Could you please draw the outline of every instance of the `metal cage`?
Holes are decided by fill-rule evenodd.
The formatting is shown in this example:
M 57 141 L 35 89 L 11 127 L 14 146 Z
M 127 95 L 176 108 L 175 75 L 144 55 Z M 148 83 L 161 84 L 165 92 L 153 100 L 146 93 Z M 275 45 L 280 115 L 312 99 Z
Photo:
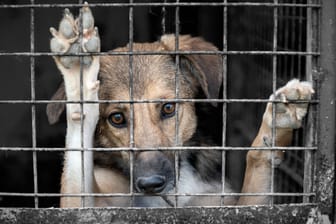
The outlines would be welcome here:
M 268 97 L 280 86 L 293 77 L 312 81 L 317 93 L 311 101 L 309 112 L 302 129 L 296 131 L 292 147 L 276 147 L 273 143 L 270 149 L 286 151 L 285 160 L 277 169 L 272 168 L 271 204 L 260 206 L 230 206 L 181 208 L 176 204 L 171 208 L 97 208 L 57 209 L 60 196 L 59 187 L 65 129 L 64 121 L 52 127 L 47 124 L 45 108 L 62 77 L 48 73 L 58 73 L 50 57 L 56 54 L 49 52 L 48 28 L 57 23 L 62 10 L 67 7 L 74 11 L 82 7 L 84 1 L 44 1 L 36 0 L 14 1 L 0 1 L 0 28 L 3 32 L 0 39 L 0 65 L 2 69 L 0 85 L 0 106 L 1 110 L 0 147 L 0 223 L 74 223 L 294 223 L 335 223 L 335 143 L 336 29 L 336 3 L 332 0 L 296 0 L 242 1 L 234 0 L 212 1 L 105 1 L 93 0 L 89 2 L 102 36 L 102 55 L 128 55 L 130 59 L 130 73 L 132 77 L 132 56 L 140 54 L 160 54 L 156 52 L 132 52 L 133 42 L 151 42 L 164 33 L 189 34 L 203 37 L 217 46 L 219 51 L 179 51 L 177 42 L 176 50 L 170 53 L 178 66 L 181 54 L 217 54 L 223 58 L 223 91 L 218 99 L 204 100 L 200 99 L 184 100 L 199 103 L 217 102 L 220 106 L 217 113 L 220 122 L 220 133 L 214 133 L 220 144 L 215 147 L 163 147 L 158 150 L 173 150 L 178 162 L 179 150 L 205 150 L 214 149 L 222 151 L 222 182 L 226 177 L 238 176 L 240 180 L 233 183 L 238 189 L 242 184 L 245 156 L 256 132 Z M 136 148 L 132 143 L 133 135 L 131 130 L 130 135 L 131 143 L 129 147 L 108 149 L 94 148 L 90 150 L 127 151 L 131 153 L 130 169 L 133 169 L 132 156 Z M 116 196 L 133 197 L 132 170 L 130 176 L 130 194 L 80 194 L 83 198 L 90 196 Z M 131 46 L 128 52 L 106 52 L 124 44 Z M 239 196 L 241 193 L 225 193 L 224 182 L 221 196 Z M 120 25 L 118 35 L 110 30 L 116 23 Z M 153 103 L 149 100 L 137 101 L 131 100 L 123 103 Z M 237 169 L 230 171 L 225 168 L 237 164 Z M 177 161 L 175 167 L 176 173 L 179 169 Z M 175 192 L 174 197 L 184 196 Z M 177 98 L 176 103 L 185 101 Z M 82 148 L 75 150 L 83 151 L 88 149 Z M 177 97 L 179 89 L 177 84 L 176 91 Z M 99 103 L 112 102 L 100 100 Z M 246 128 L 252 131 L 247 133 Z

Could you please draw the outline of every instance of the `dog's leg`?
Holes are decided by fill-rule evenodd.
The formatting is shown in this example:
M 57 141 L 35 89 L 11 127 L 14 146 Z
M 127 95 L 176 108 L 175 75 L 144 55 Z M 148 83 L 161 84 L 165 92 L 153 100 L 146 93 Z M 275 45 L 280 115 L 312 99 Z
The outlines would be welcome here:
M 73 16 L 68 9 L 65 9 L 63 17 L 59 25 L 58 31 L 50 27 L 50 31 L 53 36 L 50 42 L 51 51 L 56 53 L 73 54 L 83 52 L 100 52 L 100 41 L 97 30 L 94 26 L 94 19 L 88 6 L 84 6 L 81 10 L 81 22 L 80 17 L 75 20 Z M 58 68 L 62 73 L 65 85 L 67 100 L 72 101 L 86 100 L 91 101 L 98 100 L 98 95 L 99 81 L 96 79 L 99 71 L 99 56 L 84 56 L 81 60 L 79 56 L 55 56 L 54 59 Z M 84 103 L 82 109 L 80 104 L 76 103 L 68 103 L 66 108 L 67 112 L 67 123 L 66 146 L 69 149 L 93 148 L 93 137 L 99 115 L 99 104 L 89 103 Z M 67 150 L 65 156 L 61 187 L 61 193 L 67 194 L 84 193 L 92 193 L 95 183 L 93 172 L 93 151 L 85 150 L 84 152 Z M 61 207 L 67 207 L 94 206 L 94 201 L 93 197 L 85 197 L 85 200 L 81 200 L 81 197 L 61 197 Z M 81 88 L 81 74 L 82 76 L 82 91 Z M 80 27 L 84 29 L 80 33 Z
M 291 100 L 309 100 L 314 92 L 312 85 L 308 82 L 300 82 L 297 80 L 292 80 L 285 86 L 276 91 L 275 95 L 270 97 L 271 100 L 279 100 L 283 102 L 275 104 L 275 119 L 276 133 L 275 142 L 276 146 L 288 146 L 291 142 L 293 129 L 300 128 L 303 117 L 307 114 L 308 103 L 290 103 Z M 242 193 L 264 193 L 270 192 L 271 184 L 272 154 L 273 156 L 275 165 L 279 164 L 282 160 L 283 156 L 283 152 L 276 151 L 272 153 L 270 151 L 250 150 L 247 155 L 247 160 L 244 183 L 242 189 Z M 268 103 L 264 114 L 262 123 L 257 136 L 252 144 L 253 147 L 272 146 L 272 127 L 273 123 L 272 114 L 272 103 Z M 237 203 L 241 205 L 254 204 L 268 204 L 270 197 L 266 196 L 242 196 Z

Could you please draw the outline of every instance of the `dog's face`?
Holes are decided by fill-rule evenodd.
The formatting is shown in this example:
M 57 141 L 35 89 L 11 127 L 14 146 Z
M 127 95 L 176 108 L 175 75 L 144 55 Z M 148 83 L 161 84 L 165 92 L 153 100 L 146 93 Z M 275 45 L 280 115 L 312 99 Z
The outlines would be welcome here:
M 133 74 L 133 100 L 154 100 L 163 99 L 168 101 L 163 102 L 145 103 L 137 103 L 133 104 L 133 127 L 131 124 L 131 105 L 127 103 L 113 104 L 101 104 L 100 109 L 100 118 L 97 127 L 97 134 L 96 139 L 99 145 L 106 147 L 126 147 L 130 146 L 130 137 L 133 128 L 133 135 L 134 146 L 140 148 L 138 152 L 134 153 L 134 185 L 136 192 L 153 193 L 167 192 L 173 189 L 175 180 L 174 163 L 174 152 L 170 151 L 159 152 L 157 151 L 146 151 L 146 148 L 151 148 L 175 146 L 177 142 L 182 144 L 186 142 L 191 138 L 195 131 L 197 123 L 193 103 L 173 103 L 176 98 L 175 85 L 175 79 L 176 67 L 171 57 L 166 55 L 139 55 L 133 57 L 133 64 L 132 68 Z M 130 91 L 129 56 L 116 56 L 112 57 L 108 56 L 101 59 L 100 81 L 102 86 L 99 97 L 100 99 L 113 100 L 131 100 Z M 193 98 L 194 94 L 192 90 L 194 85 L 192 80 L 188 80 L 188 78 L 179 74 L 178 81 L 180 98 Z M 157 43 L 155 44 L 136 44 L 133 46 L 135 51 L 163 51 L 162 44 Z M 129 154 L 122 151 L 122 157 L 128 165 Z M 176 120 L 178 120 L 178 133 L 176 133 Z M 123 51 L 127 51 L 127 48 L 117 49 Z M 136 200 L 141 204 L 141 200 Z
M 214 55 L 185 55 L 180 57 L 179 72 L 176 79 L 177 68 L 173 55 L 133 55 L 131 69 L 129 55 L 115 56 L 102 56 L 99 77 L 101 84 L 99 94 L 99 100 L 118 100 L 122 101 L 137 100 L 154 100 L 164 99 L 164 102 L 137 103 L 108 103 L 100 104 L 100 117 L 97 126 L 95 140 L 97 145 L 101 147 L 126 147 L 133 146 L 139 149 L 133 154 L 134 158 L 133 180 L 135 191 L 146 193 L 166 193 L 172 191 L 175 185 L 175 157 L 173 151 L 159 151 L 147 150 L 159 147 L 168 147 L 182 145 L 186 145 L 195 133 L 197 126 L 197 121 L 194 103 L 190 102 L 176 103 L 175 99 L 194 99 L 200 88 L 207 98 L 217 98 L 221 80 L 221 57 Z M 133 44 L 133 51 L 150 51 L 155 52 L 175 50 L 175 36 L 163 36 L 159 42 L 147 44 Z M 192 38 L 188 36 L 182 36 L 179 40 L 180 50 L 217 50 L 214 46 L 198 38 Z M 162 204 L 162 198 L 155 198 L 140 197 L 134 201 L 140 206 L 157 206 Z M 127 151 L 113 154 L 114 157 L 120 158 L 127 167 L 131 156 Z M 129 51 L 128 47 L 113 50 L 116 51 Z M 132 88 L 132 98 L 129 92 Z M 176 87 L 179 91 L 177 95 Z
M 132 100 L 130 94 L 130 82 L 132 82 L 133 96 L 133 100 L 155 100 L 164 99 L 166 102 L 142 103 L 133 103 L 133 127 L 131 127 L 131 106 L 129 103 L 112 104 L 101 104 L 100 109 L 100 120 L 98 126 L 98 137 L 101 145 L 108 147 L 126 147 L 130 146 L 130 142 L 131 128 L 133 128 L 133 136 L 134 146 L 143 149 L 163 146 L 172 146 L 177 142 L 182 143 L 190 139 L 195 131 L 196 125 L 196 119 L 193 103 L 173 103 L 176 98 L 175 76 L 176 70 L 175 65 L 171 57 L 166 55 L 136 55 L 132 57 L 132 70 L 133 76 L 130 80 L 129 65 L 129 56 L 109 56 L 101 58 L 100 80 L 101 84 L 101 90 L 99 94 L 99 98 L 104 100 L 116 100 L 127 101 Z M 178 98 L 191 98 L 195 95 L 192 89 L 195 85 L 193 80 L 188 77 L 179 74 L 178 81 L 179 91 Z M 158 43 L 151 44 L 134 44 L 134 51 L 163 51 L 162 45 Z M 178 133 L 175 133 L 176 129 L 176 115 L 179 122 Z M 115 51 L 127 51 L 126 47 Z

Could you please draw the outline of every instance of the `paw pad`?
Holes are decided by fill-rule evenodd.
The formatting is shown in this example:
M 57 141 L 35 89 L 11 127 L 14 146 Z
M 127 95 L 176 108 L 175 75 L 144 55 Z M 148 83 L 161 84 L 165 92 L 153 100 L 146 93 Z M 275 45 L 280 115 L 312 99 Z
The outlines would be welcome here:
M 302 119 L 306 116 L 308 107 L 308 103 L 300 102 L 293 102 L 295 101 L 306 100 L 310 100 L 314 91 L 311 83 L 307 82 L 301 82 L 295 79 L 288 82 L 285 86 L 280 88 L 276 91 L 275 95 L 271 95 L 270 100 L 279 100 L 281 103 L 275 103 L 275 124 L 277 128 L 293 128 L 293 129 L 301 127 Z M 272 103 L 268 103 L 264 118 L 268 125 L 271 127 L 273 123 L 272 120 Z
M 59 61 L 62 66 L 67 69 L 70 69 L 75 66 L 79 65 L 79 56 L 67 56 L 65 55 L 69 55 L 77 54 L 83 52 L 100 52 L 100 40 L 98 30 L 94 25 L 94 18 L 89 7 L 86 2 L 85 5 L 82 9 L 81 17 L 75 19 L 73 15 L 69 9 L 65 9 L 63 16 L 59 24 L 58 30 L 52 27 L 51 26 L 50 31 L 53 37 L 50 42 L 50 48 L 52 52 L 57 53 L 64 53 L 65 56 L 56 56 L 55 59 Z M 84 56 L 82 62 L 87 67 L 91 65 L 94 56 Z M 80 37 L 80 27 L 84 28 L 83 29 L 82 34 L 82 40 Z

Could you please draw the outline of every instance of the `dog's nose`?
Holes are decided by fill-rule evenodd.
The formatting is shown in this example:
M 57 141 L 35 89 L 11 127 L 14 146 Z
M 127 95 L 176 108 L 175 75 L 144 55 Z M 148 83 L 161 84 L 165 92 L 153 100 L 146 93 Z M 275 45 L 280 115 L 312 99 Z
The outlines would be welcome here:
M 139 192 L 150 193 L 158 193 L 162 192 L 165 187 L 166 183 L 166 179 L 164 176 L 158 175 L 151 175 L 153 176 L 145 177 L 138 177 L 136 180 L 135 185 L 137 189 Z

